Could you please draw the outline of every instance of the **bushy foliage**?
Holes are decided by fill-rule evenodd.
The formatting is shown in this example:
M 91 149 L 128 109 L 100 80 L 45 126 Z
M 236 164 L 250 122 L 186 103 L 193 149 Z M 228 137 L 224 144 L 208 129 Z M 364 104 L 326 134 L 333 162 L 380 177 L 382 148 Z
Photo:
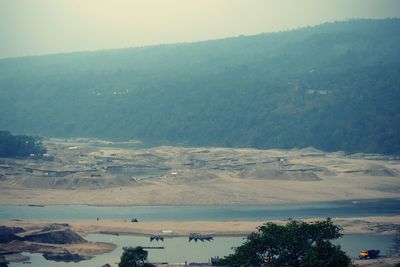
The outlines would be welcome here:
M 0 256 L 0 267 L 8 267 L 8 261 L 6 261 L 5 257 L 1 255 Z
M 0 131 L 0 157 L 25 157 L 31 155 L 29 154 L 41 155 L 47 151 L 43 146 L 39 137 L 30 136 L 24 135 L 13 135 L 7 131 Z
M 268 266 L 289 266 L 298 267 L 302 266 L 329 267 L 346 267 L 350 265 L 351 261 L 349 257 L 337 246 L 333 245 L 330 241 L 341 237 L 340 228 L 332 223 L 330 219 L 313 223 L 308 223 L 297 221 L 292 221 L 284 225 L 279 225 L 272 223 L 267 223 L 259 227 L 257 232 L 250 234 L 244 244 L 236 248 L 234 254 L 225 257 L 222 261 L 222 265 L 233 266 L 259 266 L 264 263 Z
M 148 252 L 141 247 L 142 246 L 138 246 L 136 247 L 124 247 L 123 249 L 123 253 L 121 257 L 120 264 L 119 262 L 118 267 L 153 267 L 155 266 L 147 262 Z
M 391 248 L 391 254 L 394 256 L 399 257 L 400 255 L 400 230 L 397 230 L 396 236 L 394 237 L 393 242 Z
M 0 60 L 0 127 L 14 131 L 51 136 L 87 136 L 116 139 L 139 139 L 151 143 L 239 147 L 274 148 L 315 147 L 326 151 L 373 152 L 392 154 L 400 154 L 400 86 L 400 19 L 395 19 L 381 20 L 356 20 L 324 24 L 292 31 L 187 44 L 167 45 L 107 51 Z

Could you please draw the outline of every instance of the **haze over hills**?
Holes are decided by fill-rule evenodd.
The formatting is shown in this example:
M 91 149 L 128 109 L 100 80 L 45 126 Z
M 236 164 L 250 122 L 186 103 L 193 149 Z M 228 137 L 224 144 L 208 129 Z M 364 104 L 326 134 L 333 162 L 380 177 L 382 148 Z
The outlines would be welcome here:
M 400 154 L 400 19 L 356 20 L 323 24 L 319 26 L 284 32 L 246 36 L 204 42 L 91 52 L 5 59 L 0 60 L 0 129 L 9 130 L 16 133 L 37 134 L 48 136 L 87 136 L 121 140 L 134 138 L 157 144 L 175 144 L 184 145 L 271 148 L 315 147 L 326 151 L 373 152 L 392 154 Z

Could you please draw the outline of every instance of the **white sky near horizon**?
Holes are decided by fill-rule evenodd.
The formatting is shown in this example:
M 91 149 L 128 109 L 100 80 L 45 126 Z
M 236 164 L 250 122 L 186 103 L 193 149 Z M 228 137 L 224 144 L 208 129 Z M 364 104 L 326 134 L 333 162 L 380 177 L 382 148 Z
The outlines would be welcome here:
M 94 50 L 183 42 L 189 42 L 222 38 L 240 35 L 248 35 L 286 30 L 328 22 L 356 18 L 377 18 L 400 17 L 400 0 L 0 0 L 0 58 Z

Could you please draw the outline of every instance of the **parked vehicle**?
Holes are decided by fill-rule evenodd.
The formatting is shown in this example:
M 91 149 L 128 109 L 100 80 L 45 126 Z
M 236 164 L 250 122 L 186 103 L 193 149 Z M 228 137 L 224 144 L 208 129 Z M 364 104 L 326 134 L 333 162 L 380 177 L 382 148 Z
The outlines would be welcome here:
M 360 255 L 359 253 L 359 258 L 362 259 L 371 259 L 378 258 L 380 253 L 380 250 L 361 250 Z

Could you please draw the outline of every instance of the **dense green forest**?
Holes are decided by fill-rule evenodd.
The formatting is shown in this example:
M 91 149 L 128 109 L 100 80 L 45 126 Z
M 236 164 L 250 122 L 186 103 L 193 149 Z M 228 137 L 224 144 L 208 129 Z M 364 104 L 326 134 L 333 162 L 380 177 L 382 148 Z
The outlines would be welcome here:
M 7 131 L 0 131 L 0 157 L 27 157 L 34 153 L 36 157 L 37 156 L 43 155 L 46 151 L 41 142 L 40 138 L 32 136 L 20 135 L 13 135 Z
M 327 151 L 400 153 L 400 19 L 387 19 L 383 20 L 353 20 L 331 23 L 284 32 L 237 37 L 220 40 L 90 52 L 4 59 L 0 60 L 0 128 L 19 133 L 36 134 L 47 136 L 89 136 L 119 140 L 135 138 L 154 144 L 167 144 L 269 148 L 315 147 Z

